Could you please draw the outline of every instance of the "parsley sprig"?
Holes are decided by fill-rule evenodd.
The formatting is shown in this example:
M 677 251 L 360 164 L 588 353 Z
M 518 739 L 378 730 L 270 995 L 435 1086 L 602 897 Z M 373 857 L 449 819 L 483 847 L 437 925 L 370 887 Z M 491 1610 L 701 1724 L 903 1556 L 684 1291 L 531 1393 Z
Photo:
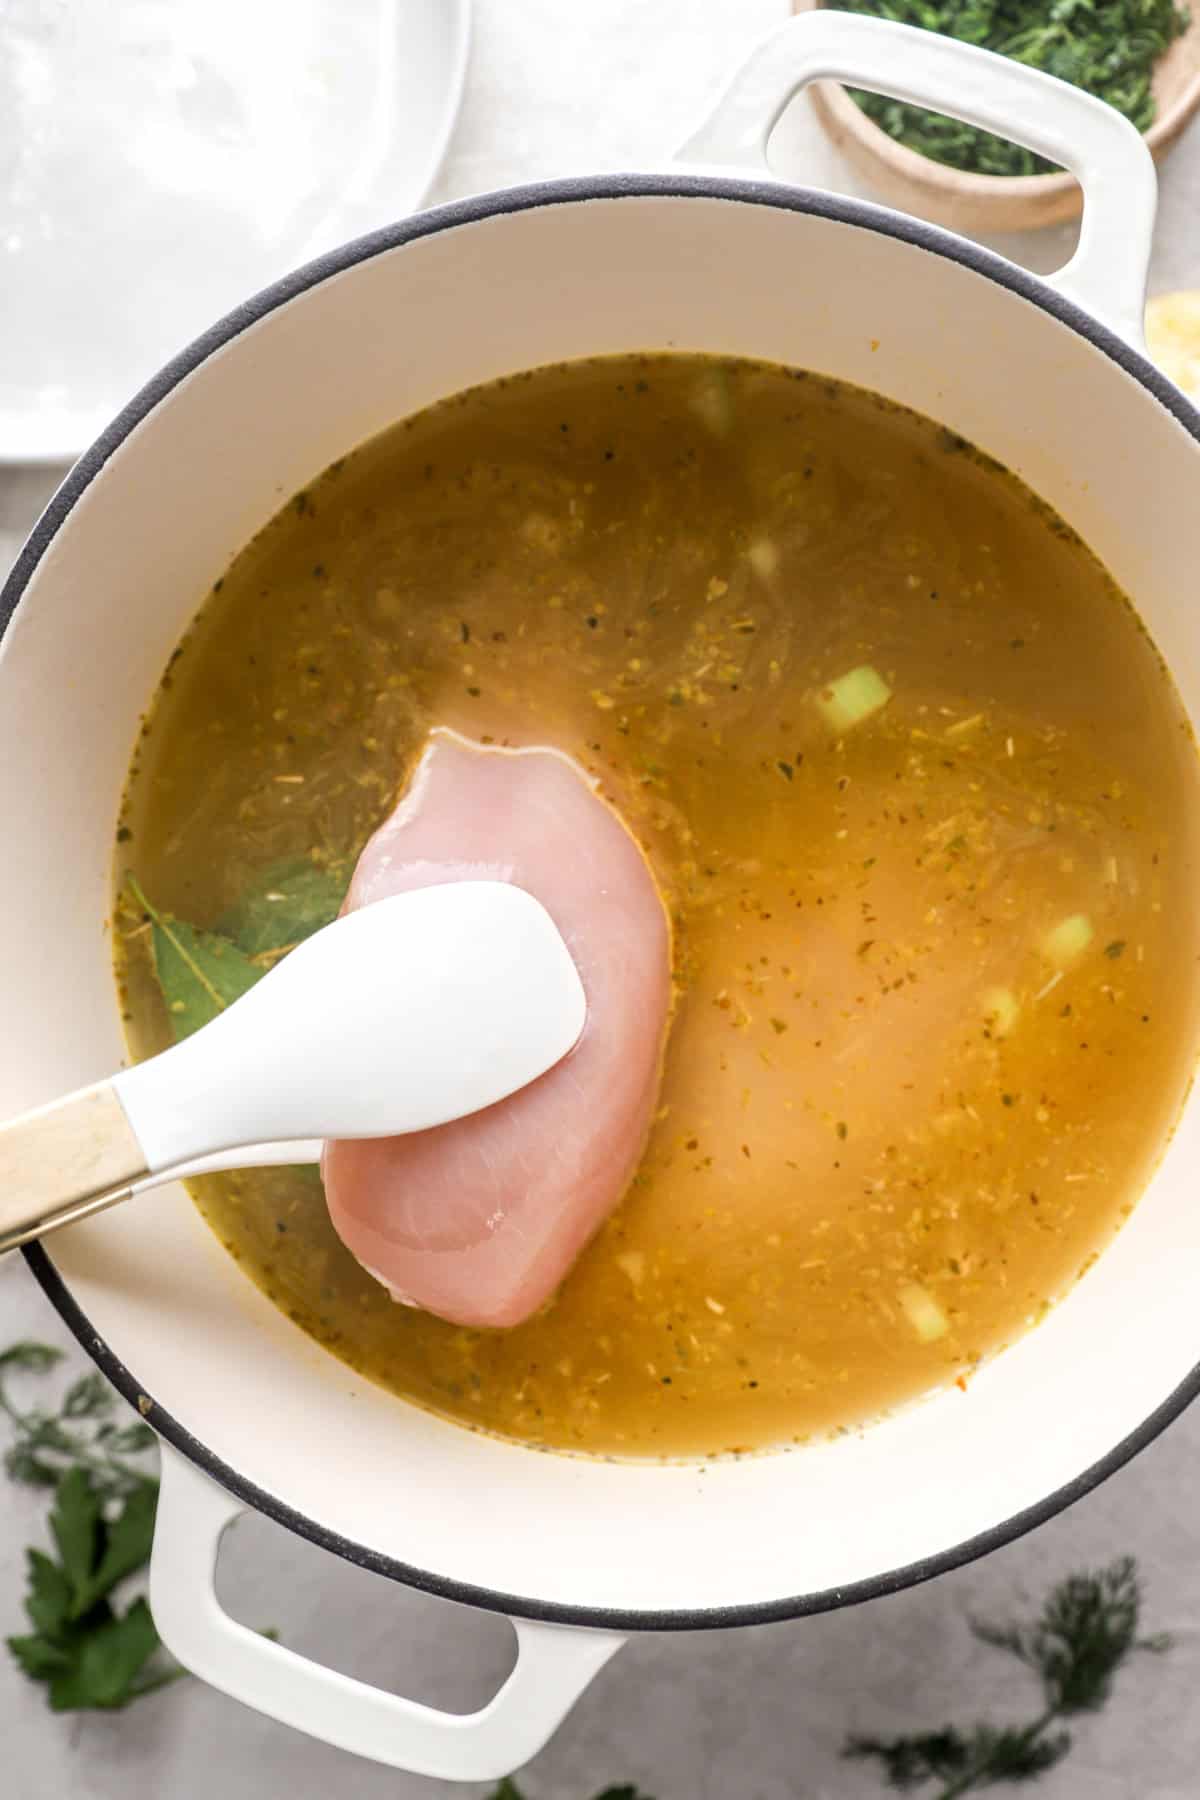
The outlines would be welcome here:
M 59 1364 L 63 1353 L 48 1345 L 21 1341 L 0 1354 L 0 1411 L 15 1436 L 3 1459 L 6 1473 L 18 1483 L 55 1492 L 49 1520 L 52 1549 L 28 1548 L 25 1607 L 32 1630 L 6 1638 L 8 1650 L 27 1677 L 44 1685 L 52 1710 L 116 1709 L 178 1678 L 184 1671 L 165 1658 L 145 1598 L 134 1598 L 121 1612 L 114 1592 L 149 1561 L 159 1483 L 140 1461 L 156 1441 L 149 1428 L 136 1419 L 120 1425 L 112 1417 L 116 1396 L 97 1372 L 72 1381 L 56 1409 L 18 1406 L 8 1383 L 13 1374 L 45 1375 Z
M 975 1621 L 971 1626 L 978 1639 L 1017 1658 L 1039 1679 L 1042 1707 L 1027 1723 L 999 1726 L 983 1723 L 888 1739 L 853 1737 L 845 1747 L 847 1757 L 876 1760 L 889 1786 L 906 1792 L 934 1780 L 942 1783 L 936 1800 L 950 1800 L 993 1784 L 1033 1779 L 1059 1764 L 1072 1748 L 1072 1735 L 1061 1726 L 1065 1719 L 1101 1709 L 1109 1699 L 1115 1674 L 1138 1652 L 1160 1652 L 1169 1647 L 1166 1636 L 1140 1636 L 1141 1593 L 1134 1559 L 1124 1557 L 1100 1572 L 1073 1574 L 1053 1590 L 1038 1617 L 1030 1623 L 997 1625 Z

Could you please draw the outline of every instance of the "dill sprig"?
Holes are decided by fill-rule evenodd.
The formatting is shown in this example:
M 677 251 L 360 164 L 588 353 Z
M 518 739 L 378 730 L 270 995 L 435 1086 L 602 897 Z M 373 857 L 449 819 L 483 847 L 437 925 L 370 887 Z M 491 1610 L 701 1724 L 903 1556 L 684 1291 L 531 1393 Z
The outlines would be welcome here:
M 13 1481 L 33 1487 L 55 1488 L 65 1473 L 78 1468 L 89 1476 L 94 1492 L 102 1502 L 127 1498 L 150 1480 L 145 1469 L 133 1460 L 154 1446 L 155 1438 L 149 1427 L 137 1419 L 118 1424 L 110 1416 L 117 1400 L 114 1391 L 98 1372 L 90 1372 L 73 1381 L 55 1410 L 39 1406 L 21 1409 L 12 1398 L 4 1378 L 7 1373 L 45 1374 L 61 1360 L 62 1352 L 45 1344 L 19 1341 L 0 1354 L 0 1410 L 15 1436 L 4 1455 L 4 1470 Z
M 1042 1707 L 1027 1723 L 999 1726 L 984 1722 L 963 1730 L 951 1725 L 936 1731 L 888 1739 L 853 1737 L 844 1748 L 846 1757 L 877 1760 L 888 1785 L 904 1792 L 935 1780 L 942 1783 L 936 1800 L 949 1800 L 996 1783 L 1034 1779 L 1057 1765 L 1070 1751 L 1073 1739 L 1061 1721 L 1105 1706 L 1118 1670 L 1137 1652 L 1161 1652 L 1169 1646 L 1166 1636 L 1140 1636 L 1141 1594 L 1135 1561 L 1126 1556 L 1100 1572 L 1074 1574 L 1053 1589 L 1037 1619 L 1029 1623 L 998 1625 L 975 1621 L 971 1629 L 982 1642 L 1013 1655 L 1037 1677 L 1042 1691 Z
M 1157 116 L 1151 80 L 1158 60 L 1189 24 L 1190 12 L 1176 0 L 836 0 L 838 9 L 867 14 L 931 30 L 991 50 L 1047 72 L 1108 102 L 1144 132 Z M 894 100 L 853 90 L 853 97 L 870 118 L 898 142 L 941 163 L 969 172 L 1009 177 L 1044 173 L 1054 166 L 1023 147 L 935 113 Z

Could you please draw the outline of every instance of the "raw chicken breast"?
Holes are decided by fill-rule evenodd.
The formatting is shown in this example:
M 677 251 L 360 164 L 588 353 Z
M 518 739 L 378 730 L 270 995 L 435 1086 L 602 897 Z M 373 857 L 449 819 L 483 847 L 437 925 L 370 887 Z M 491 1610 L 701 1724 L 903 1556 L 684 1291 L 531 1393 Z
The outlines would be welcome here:
M 575 763 L 555 750 L 484 750 L 451 733 L 437 732 L 423 755 L 404 799 L 362 851 L 346 907 L 364 906 L 400 891 L 466 879 L 504 880 L 523 886 L 547 907 L 576 961 L 588 997 L 588 1018 L 579 1044 L 561 1064 L 505 1102 L 446 1126 L 401 1138 L 327 1144 L 322 1168 L 332 1222 L 351 1253 L 397 1297 L 458 1323 L 509 1327 L 528 1317 L 547 1299 L 626 1188 L 642 1151 L 656 1099 L 671 992 L 669 923 L 657 887 L 637 844 Z

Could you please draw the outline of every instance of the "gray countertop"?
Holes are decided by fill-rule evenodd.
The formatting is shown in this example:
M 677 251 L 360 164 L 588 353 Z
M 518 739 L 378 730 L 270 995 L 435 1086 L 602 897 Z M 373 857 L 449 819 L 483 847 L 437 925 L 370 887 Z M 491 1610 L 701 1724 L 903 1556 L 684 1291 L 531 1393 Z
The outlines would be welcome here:
M 810 1621 L 725 1634 L 638 1639 L 609 1666 L 522 1782 L 530 1800 L 587 1800 L 607 1784 L 634 1780 L 659 1800 L 860 1800 L 883 1791 L 870 1770 L 839 1757 L 847 1731 L 893 1732 L 985 1715 L 1023 1715 L 1030 1697 L 1017 1669 L 970 1639 L 967 1618 L 1019 1612 L 1067 1570 L 1134 1553 L 1146 1576 L 1148 1628 L 1172 1632 L 1173 1650 L 1130 1667 L 1105 1713 L 1080 1723 L 1074 1755 L 1036 1790 L 1052 1800 L 1193 1800 L 1200 1787 L 1200 1410 L 1193 1409 L 1149 1450 L 1072 1511 L 993 1557 L 917 1590 Z M 465 103 L 436 198 L 551 174 L 654 163 L 682 138 L 741 51 L 787 10 L 782 0 L 611 0 L 568 9 L 557 0 L 477 0 L 477 31 Z M 0 1732 L 5 1800 L 275 1800 L 419 1800 L 469 1791 L 385 1771 L 304 1739 L 189 1680 L 118 1715 L 51 1716 L 36 1690 L 0 1656 Z M 278 1626 L 286 1642 L 344 1670 L 452 1708 L 477 1706 L 499 1682 L 512 1649 L 507 1625 L 367 1576 L 256 1517 L 236 1526 L 223 1559 L 222 1585 L 229 1607 L 250 1624 Z M 1200 286 L 1200 126 L 1174 153 L 1164 172 L 1153 289 Z M 0 1632 L 18 1629 L 24 1543 L 38 1538 L 45 1508 L 23 1492 L 0 1487 L 7 1522 L 0 1541 Z M 780 174 L 862 193 L 844 172 L 803 104 L 786 116 L 775 141 Z M 0 1263 L 0 1341 L 27 1334 L 66 1343 L 65 1333 L 19 1261 Z M 6 567 L 61 472 L 0 471 L 0 570 Z M 995 246 L 1044 270 L 1069 253 L 1070 231 Z

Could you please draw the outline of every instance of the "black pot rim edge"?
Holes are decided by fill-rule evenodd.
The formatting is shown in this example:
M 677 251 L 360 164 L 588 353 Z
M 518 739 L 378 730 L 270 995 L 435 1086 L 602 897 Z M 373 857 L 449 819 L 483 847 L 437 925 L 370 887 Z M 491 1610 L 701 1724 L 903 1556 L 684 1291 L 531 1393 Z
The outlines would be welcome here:
M 298 295 L 371 257 L 438 232 L 493 217 L 571 202 L 646 197 L 715 198 L 809 214 L 895 238 L 974 271 L 1045 311 L 1095 346 L 1138 382 L 1200 443 L 1200 414 L 1145 357 L 1043 281 L 970 241 L 871 203 L 768 181 L 682 173 L 572 178 L 505 189 L 435 208 L 346 244 L 271 285 L 216 323 L 154 376 L 75 464 L 36 525 L 0 592 L 1 635 L 44 554 L 73 508 L 107 461 L 147 414 L 217 349 Z M 576 1605 L 507 1594 L 426 1571 L 344 1538 L 259 1488 L 223 1462 L 154 1401 L 151 1390 L 118 1359 L 77 1304 L 44 1247 L 34 1243 L 23 1250 L 30 1270 L 76 1339 L 120 1392 L 175 1449 L 246 1505 L 354 1564 L 438 1597 L 522 1619 L 627 1632 L 719 1629 L 782 1622 L 880 1598 L 949 1572 L 1012 1542 L 1080 1500 L 1152 1442 L 1200 1394 L 1200 1365 L 1131 1433 L 1077 1477 L 1038 1502 L 976 1536 L 924 1559 L 839 1588 L 763 1602 L 695 1609 L 635 1610 Z

